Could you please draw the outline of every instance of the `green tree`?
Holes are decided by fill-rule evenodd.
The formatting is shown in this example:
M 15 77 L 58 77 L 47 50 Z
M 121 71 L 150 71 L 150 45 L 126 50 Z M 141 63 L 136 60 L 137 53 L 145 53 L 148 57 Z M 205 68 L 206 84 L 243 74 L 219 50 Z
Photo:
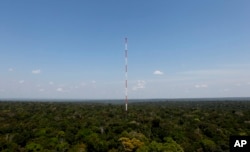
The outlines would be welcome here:
M 25 147 L 25 149 L 29 152 L 33 152 L 42 151 L 43 149 L 41 145 L 36 143 L 30 142 L 32 143 L 28 143 Z
M 215 142 L 209 139 L 203 139 L 201 142 L 201 144 L 203 148 L 204 151 L 207 152 L 212 152 L 216 151 L 217 148 L 215 143 L 213 143 Z

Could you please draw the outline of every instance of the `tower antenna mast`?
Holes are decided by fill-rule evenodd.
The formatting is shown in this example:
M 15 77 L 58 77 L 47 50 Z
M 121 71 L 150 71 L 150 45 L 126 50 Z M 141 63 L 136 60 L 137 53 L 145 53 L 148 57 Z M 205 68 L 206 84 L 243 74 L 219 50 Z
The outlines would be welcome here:
M 128 52 L 127 45 L 128 47 L 127 43 L 128 45 L 127 40 L 127 38 L 125 38 L 125 110 L 127 113 L 128 105 L 128 84 L 127 81 L 128 83 L 127 77 L 128 79 Z

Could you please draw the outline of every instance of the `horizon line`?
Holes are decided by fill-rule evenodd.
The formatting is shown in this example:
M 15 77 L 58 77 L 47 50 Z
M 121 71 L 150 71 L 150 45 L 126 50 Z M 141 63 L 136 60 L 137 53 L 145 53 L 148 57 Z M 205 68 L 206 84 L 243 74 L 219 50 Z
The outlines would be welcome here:
M 113 101 L 117 100 L 118 101 L 125 101 L 125 99 L 120 98 L 114 99 L 116 98 L 104 99 L 97 98 L 95 99 L 89 99 L 67 98 L 0 98 L 0 101 L 26 101 L 47 101 L 51 100 L 58 101 L 71 101 L 69 100 L 76 101 L 105 101 L 109 100 Z M 208 99 L 207 100 L 224 99 L 249 99 L 250 101 L 250 96 L 248 97 L 191 97 L 183 98 L 185 97 L 175 98 L 132 98 L 128 99 L 128 101 L 143 100 L 177 100 L 200 100 L 198 99 L 204 100 Z

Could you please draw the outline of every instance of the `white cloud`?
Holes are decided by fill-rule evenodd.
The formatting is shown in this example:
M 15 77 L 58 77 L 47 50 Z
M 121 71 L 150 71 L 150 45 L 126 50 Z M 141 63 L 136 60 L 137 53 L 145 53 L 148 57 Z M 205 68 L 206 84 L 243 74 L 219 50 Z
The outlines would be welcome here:
M 158 75 L 163 75 L 164 73 L 158 70 L 157 70 L 153 72 L 153 74 Z
M 56 91 L 61 92 L 65 91 L 63 89 L 63 88 L 60 87 L 56 89 Z
M 92 83 L 91 86 L 92 88 L 96 88 L 96 83 L 98 83 L 94 80 L 92 80 L 91 83 Z
M 77 89 L 80 87 L 76 85 L 73 85 L 69 87 L 70 90 Z
M 82 86 L 86 86 L 86 83 L 85 82 L 81 82 L 80 85 L 80 86 L 84 87 Z
M 50 80 L 49 85 L 54 85 L 54 83 L 55 82 L 51 81 Z
M 9 68 L 8 71 L 11 72 L 13 71 L 13 68 Z
M 46 89 L 41 89 L 43 88 L 39 89 L 40 92 L 44 92 L 45 90 Z
M 195 88 L 206 88 L 209 87 L 205 84 L 197 84 L 196 83 Z
M 147 83 L 143 80 L 139 80 L 138 79 L 137 84 L 131 89 L 135 91 L 139 89 L 144 89 L 146 84 Z
M 41 72 L 41 70 L 39 69 L 35 70 L 34 71 L 33 69 L 32 74 L 40 74 Z
M 20 80 L 19 83 L 22 84 L 24 83 L 24 80 Z

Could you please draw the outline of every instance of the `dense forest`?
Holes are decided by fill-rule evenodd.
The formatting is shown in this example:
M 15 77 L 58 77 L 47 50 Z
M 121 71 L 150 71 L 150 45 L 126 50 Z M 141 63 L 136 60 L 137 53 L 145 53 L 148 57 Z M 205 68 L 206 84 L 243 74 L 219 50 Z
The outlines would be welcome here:
M 104 152 L 181 152 L 212 152 L 229 151 L 229 137 L 232 135 L 250 135 L 250 101 L 185 101 L 141 102 L 129 104 L 129 110 L 126 114 L 123 104 L 84 102 L 10 102 L 0 101 L 0 151 L 5 152 L 30 152 L 34 151 L 55 152 L 86 152 L 84 151 L 93 152 L 97 151 Z

